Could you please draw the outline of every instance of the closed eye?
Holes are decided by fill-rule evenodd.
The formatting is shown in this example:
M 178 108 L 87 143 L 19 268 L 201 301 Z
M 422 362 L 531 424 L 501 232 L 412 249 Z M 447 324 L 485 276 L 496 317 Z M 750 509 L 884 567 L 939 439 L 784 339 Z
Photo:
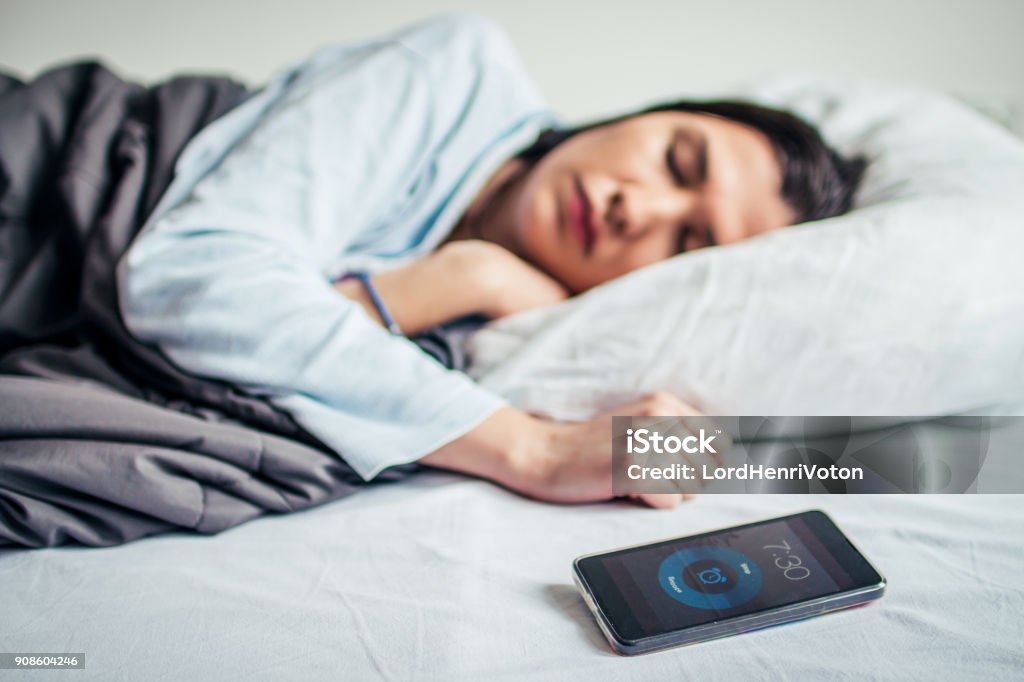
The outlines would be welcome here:
M 676 154 L 677 142 L 679 138 L 675 136 L 666 151 L 665 158 L 666 165 L 673 180 L 679 187 L 686 187 L 688 183 L 680 167 Z
M 671 176 L 676 184 L 682 187 L 690 186 L 694 187 L 702 185 L 708 181 L 709 165 L 708 142 L 705 135 L 682 127 L 675 130 L 665 154 L 665 162 Z M 684 150 L 686 163 L 680 163 L 679 156 L 680 149 Z M 682 171 L 685 165 L 687 172 Z

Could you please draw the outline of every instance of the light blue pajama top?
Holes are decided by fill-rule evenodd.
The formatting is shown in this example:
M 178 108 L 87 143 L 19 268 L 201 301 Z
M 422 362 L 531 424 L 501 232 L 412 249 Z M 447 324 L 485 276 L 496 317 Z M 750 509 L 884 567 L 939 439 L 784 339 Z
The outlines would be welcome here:
M 120 305 L 127 328 L 141 340 L 157 345 L 176 364 L 198 375 L 226 380 L 268 398 L 341 456 L 366 480 L 386 467 L 415 460 L 466 433 L 505 403 L 460 373 L 445 369 L 408 340 L 390 335 L 357 304 L 334 291 L 331 280 L 351 270 L 382 271 L 431 253 L 449 233 L 482 186 L 503 162 L 531 143 L 542 129 L 558 124 L 503 33 L 490 21 L 471 15 L 451 15 L 425 22 L 385 39 L 327 47 L 275 78 L 267 87 L 203 131 L 186 147 L 176 167 L 176 178 L 119 266 Z

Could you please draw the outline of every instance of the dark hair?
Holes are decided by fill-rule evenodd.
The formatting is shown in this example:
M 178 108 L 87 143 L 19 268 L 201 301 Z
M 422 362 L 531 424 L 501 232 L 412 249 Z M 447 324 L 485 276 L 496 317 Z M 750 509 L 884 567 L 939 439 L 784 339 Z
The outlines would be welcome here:
M 827 145 L 816 128 L 792 113 L 742 101 L 694 101 L 682 100 L 660 104 L 629 114 L 572 128 L 544 130 L 531 146 L 521 151 L 517 157 L 534 163 L 564 141 L 581 132 L 647 113 L 673 111 L 709 114 L 747 125 L 766 135 L 774 150 L 783 174 L 781 196 L 797 215 L 796 222 L 816 220 L 842 214 L 851 208 L 854 195 L 868 162 L 862 157 L 847 159 Z

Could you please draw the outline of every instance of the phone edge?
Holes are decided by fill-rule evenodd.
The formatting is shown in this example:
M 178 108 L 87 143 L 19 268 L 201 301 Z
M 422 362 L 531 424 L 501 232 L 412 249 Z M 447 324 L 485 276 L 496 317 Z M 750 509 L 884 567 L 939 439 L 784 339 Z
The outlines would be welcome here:
M 870 603 L 879 599 L 884 595 L 888 583 L 886 578 L 826 511 L 819 509 L 808 509 L 799 512 L 734 526 L 727 526 L 690 535 L 645 542 L 581 555 L 572 561 L 573 581 L 584 602 L 594 617 L 602 634 L 616 654 L 633 655 L 680 647 L 793 622 Z M 677 640 L 675 632 L 631 642 L 618 638 L 599 607 L 579 567 L 580 560 L 611 553 L 649 546 L 660 542 L 697 537 L 800 516 L 812 512 L 822 513 L 879 578 L 879 583 L 859 589 L 821 597 L 815 600 L 782 606 L 738 619 L 734 618 L 690 628 L 692 636 Z

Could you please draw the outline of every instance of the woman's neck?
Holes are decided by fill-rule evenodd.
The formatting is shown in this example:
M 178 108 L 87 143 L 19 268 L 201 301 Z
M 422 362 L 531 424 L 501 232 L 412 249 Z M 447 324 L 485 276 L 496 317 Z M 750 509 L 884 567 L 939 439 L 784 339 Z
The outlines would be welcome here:
M 495 243 L 515 253 L 519 253 L 515 219 L 517 203 L 526 179 L 528 164 L 520 159 L 513 158 L 505 162 L 491 177 L 475 198 L 444 242 L 471 239 L 479 239 Z

